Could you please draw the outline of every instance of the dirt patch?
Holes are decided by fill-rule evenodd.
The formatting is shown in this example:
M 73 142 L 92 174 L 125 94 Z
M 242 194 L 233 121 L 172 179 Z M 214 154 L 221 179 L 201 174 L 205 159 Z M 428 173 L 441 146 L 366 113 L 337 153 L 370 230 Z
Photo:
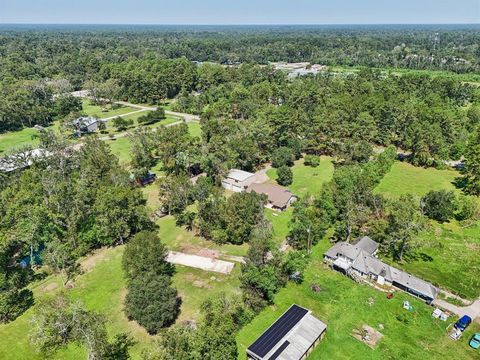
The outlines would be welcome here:
M 353 329 L 352 334 L 353 337 L 360 341 L 364 343 L 371 348 L 374 348 L 378 342 L 383 336 L 384 335 L 375 329 L 367 325 L 363 325 L 360 329 Z
M 80 262 L 81 267 L 82 271 L 87 272 L 93 269 L 96 265 L 98 263 L 105 260 L 107 256 L 107 252 L 108 250 L 107 248 L 103 248 L 96 251 L 85 259 Z
M 207 257 L 214 259 L 219 257 L 220 256 L 220 252 L 219 251 L 205 248 L 201 248 L 196 254 L 200 256 Z
M 212 289 L 212 286 L 209 285 L 205 282 L 201 280 L 196 280 L 193 282 L 193 286 L 199 288 Z
M 44 293 L 45 292 L 50 292 L 58 288 L 58 284 L 56 283 L 51 283 L 47 285 L 43 288 Z
M 467 249 L 471 251 L 476 251 L 480 250 L 480 246 L 478 244 L 474 243 L 467 243 L 466 246 Z

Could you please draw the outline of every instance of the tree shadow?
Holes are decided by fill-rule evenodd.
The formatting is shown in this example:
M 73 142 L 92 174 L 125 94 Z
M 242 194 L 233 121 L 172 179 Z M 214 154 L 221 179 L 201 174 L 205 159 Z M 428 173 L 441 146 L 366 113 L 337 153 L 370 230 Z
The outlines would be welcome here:
M 452 183 L 457 189 L 463 189 L 465 188 L 467 184 L 467 180 L 465 177 L 461 176 L 457 177 L 452 181 Z

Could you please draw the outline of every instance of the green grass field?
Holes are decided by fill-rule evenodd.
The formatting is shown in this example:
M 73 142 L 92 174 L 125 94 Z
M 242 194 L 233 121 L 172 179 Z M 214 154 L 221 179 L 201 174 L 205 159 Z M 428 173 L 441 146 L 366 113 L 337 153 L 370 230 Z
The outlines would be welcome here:
M 444 189 L 449 190 L 456 190 L 452 183 L 459 174 L 456 170 L 439 170 L 432 168 L 426 168 L 416 167 L 406 162 L 395 162 L 390 172 L 386 174 L 375 190 L 376 193 L 381 193 L 390 196 L 398 196 L 404 194 L 411 193 L 420 196 L 425 195 L 428 191 Z
M 402 263 L 394 263 L 387 258 L 386 261 L 436 285 L 446 289 L 464 298 L 474 300 L 480 295 L 480 222 L 470 227 L 462 227 L 456 220 L 449 223 L 441 224 L 432 221 L 429 229 L 418 236 L 415 241 L 418 245 L 418 249 Z
M 141 352 L 155 337 L 148 335 L 145 330 L 136 323 L 128 320 L 123 313 L 123 301 L 126 294 L 125 282 L 121 265 L 121 259 L 124 247 L 120 246 L 115 248 L 103 248 L 88 257 L 83 263 L 86 270 L 84 274 L 76 278 L 74 288 L 66 291 L 71 298 L 81 300 L 87 308 L 99 312 L 107 318 L 107 330 L 111 336 L 121 332 L 127 332 L 133 337 L 136 343 L 131 350 L 132 359 L 140 359 Z M 222 292 L 231 293 L 239 293 L 239 279 L 240 268 L 238 264 L 230 275 L 224 275 L 178 266 L 173 281 L 182 299 L 181 313 L 177 322 L 185 320 L 199 320 L 200 316 L 199 308 L 201 303 L 210 296 L 215 296 Z M 36 353 L 30 344 L 28 338 L 30 323 L 33 313 L 33 307 L 13 322 L 0 326 L 0 360 L 14 360 L 25 359 L 34 360 L 43 358 L 40 354 Z M 57 276 L 50 276 L 45 279 L 31 285 L 36 301 L 43 297 L 55 295 L 62 287 L 60 280 Z M 60 360 L 82 360 L 86 358 L 85 352 L 81 347 L 73 345 L 59 351 L 53 358 Z
M 99 118 L 106 118 L 114 116 L 118 116 L 138 110 L 133 108 L 129 107 L 122 106 L 115 109 L 110 109 L 110 108 L 106 111 L 102 111 L 102 108 L 100 106 L 91 104 L 90 100 L 86 99 L 82 99 L 82 112 L 89 116 L 93 116 Z
M 189 122 L 188 125 L 189 131 L 191 136 L 196 137 L 201 137 L 201 127 L 200 123 L 196 122 Z
M 429 227 L 414 239 L 416 249 L 411 256 L 406 258 L 404 262 L 398 263 L 386 258 L 385 260 L 402 269 L 466 298 L 473 299 L 480 295 L 480 260 L 480 223 L 467 227 L 463 227 L 455 221 L 443 224 L 431 221 Z M 457 191 L 452 183 L 459 173 L 452 170 L 438 170 L 431 168 L 425 168 L 415 167 L 405 162 L 396 162 L 374 191 L 390 197 L 398 196 L 409 193 L 419 196 L 425 195 L 428 191 L 444 189 Z
M 314 247 L 311 261 L 305 274 L 305 281 L 301 285 L 290 283 L 276 295 L 274 305 L 266 308 L 249 324 L 238 333 L 237 340 L 241 360 L 245 359 L 245 349 L 290 306 L 295 303 L 309 309 L 328 326 L 325 337 L 310 355 L 308 360 L 323 359 L 347 360 L 354 359 L 364 360 L 397 359 L 478 359 L 478 352 L 470 348 L 467 343 L 474 331 L 479 331 L 479 324 L 470 327 L 462 339 L 456 342 L 448 338 L 446 328 L 448 324 L 430 317 L 433 308 L 404 293 L 396 292 L 394 299 L 388 300 L 383 292 L 378 291 L 366 285 L 360 285 L 325 266 L 322 260 L 322 254 L 330 245 L 328 241 L 323 240 Z M 366 323 L 380 331 L 384 336 L 373 350 L 352 336 L 352 330 L 360 327 Z M 402 300 L 407 300 L 414 306 L 414 311 L 408 312 L 402 308 Z M 317 293 L 310 289 L 311 284 L 318 284 L 322 290 Z M 385 329 L 380 329 L 380 323 Z
M 292 168 L 293 176 L 293 183 L 288 187 L 296 196 L 302 196 L 307 193 L 314 194 L 318 194 L 320 191 L 323 184 L 332 179 L 334 169 L 331 158 L 322 156 L 321 161 L 319 166 L 314 168 L 303 164 L 303 159 L 297 160 Z M 267 174 L 273 182 L 277 177 L 276 169 L 272 168 L 267 171 Z
M 218 244 L 195 235 L 195 232 L 186 230 L 177 226 L 176 227 L 174 216 L 166 216 L 156 221 L 160 228 L 159 235 L 161 240 L 171 250 L 180 251 L 190 253 L 194 253 L 198 250 L 208 248 L 208 249 L 217 250 L 226 255 L 239 256 L 245 256 L 248 249 L 248 244 L 239 245 L 225 244 Z

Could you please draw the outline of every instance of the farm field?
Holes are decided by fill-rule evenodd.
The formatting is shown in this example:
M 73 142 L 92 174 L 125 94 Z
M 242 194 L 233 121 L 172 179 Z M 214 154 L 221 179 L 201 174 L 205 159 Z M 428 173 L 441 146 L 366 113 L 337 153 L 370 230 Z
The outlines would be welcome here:
M 237 337 L 240 359 L 245 360 L 245 349 L 289 307 L 294 303 L 312 310 L 317 317 L 328 325 L 325 337 L 308 358 L 312 360 L 321 359 L 372 359 L 447 359 L 451 358 L 462 359 L 475 359 L 479 355 L 466 344 L 472 334 L 480 329 L 478 324 L 471 326 L 460 341 L 455 342 L 448 338 L 446 330 L 447 323 L 431 318 L 433 308 L 404 293 L 396 292 L 394 299 L 388 300 L 383 292 L 378 291 L 366 285 L 360 285 L 338 273 L 329 269 L 322 261 L 322 254 L 331 244 L 325 239 L 314 247 L 310 264 L 306 270 L 304 283 L 300 284 L 290 283 L 277 294 L 273 305 L 266 308 L 249 324 L 240 331 Z M 384 335 L 374 350 L 352 337 L 352 330 L 359 328 L 365 324 L 374 327 Z M 402 302 L 407 299 L 415 308 L 411 313 L 403 309 Z M 309 288 L 313 283 L 321 286 L 321 291 L 317 293 Z
M 288 187 L 296 196 L 302 196 L 307 193 L 314 194 L 318 194 L 320 191 L 323 184 L 331 180 L 334 170 L 331 157 L 321 156 L 320 166 L 316 167 L 305 166 L 303 158 L 296 161 L 292 167 L 293 175 L 293 183 Z M 267 171 L 267 174 L 274 183 L 277 176 L 276 169 L 272 168 Z
M 426 168 L 416 167 L 406 162 L 395 162 L 390 172 L 387 173 L 375 190 L 376 193 L 381 193 L 387 196 L 399 196 L 403 194 L 411 193 L 420 196 L 425 195 L 428 191 L 444 189 L 449 190 L 456 190 L 452 182 L 459 176 L 459 172 L 452 170 L 439 170 L 432 168 Z

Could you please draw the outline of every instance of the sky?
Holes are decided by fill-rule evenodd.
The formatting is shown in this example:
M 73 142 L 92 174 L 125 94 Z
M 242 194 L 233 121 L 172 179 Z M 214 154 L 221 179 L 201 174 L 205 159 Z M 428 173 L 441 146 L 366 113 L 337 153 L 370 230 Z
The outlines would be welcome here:
M 480 23 L 480 0 L 234 0 L 80 0 L 0 0 L 0 23 L 103 24 L 315 24 L 443 24 Z

